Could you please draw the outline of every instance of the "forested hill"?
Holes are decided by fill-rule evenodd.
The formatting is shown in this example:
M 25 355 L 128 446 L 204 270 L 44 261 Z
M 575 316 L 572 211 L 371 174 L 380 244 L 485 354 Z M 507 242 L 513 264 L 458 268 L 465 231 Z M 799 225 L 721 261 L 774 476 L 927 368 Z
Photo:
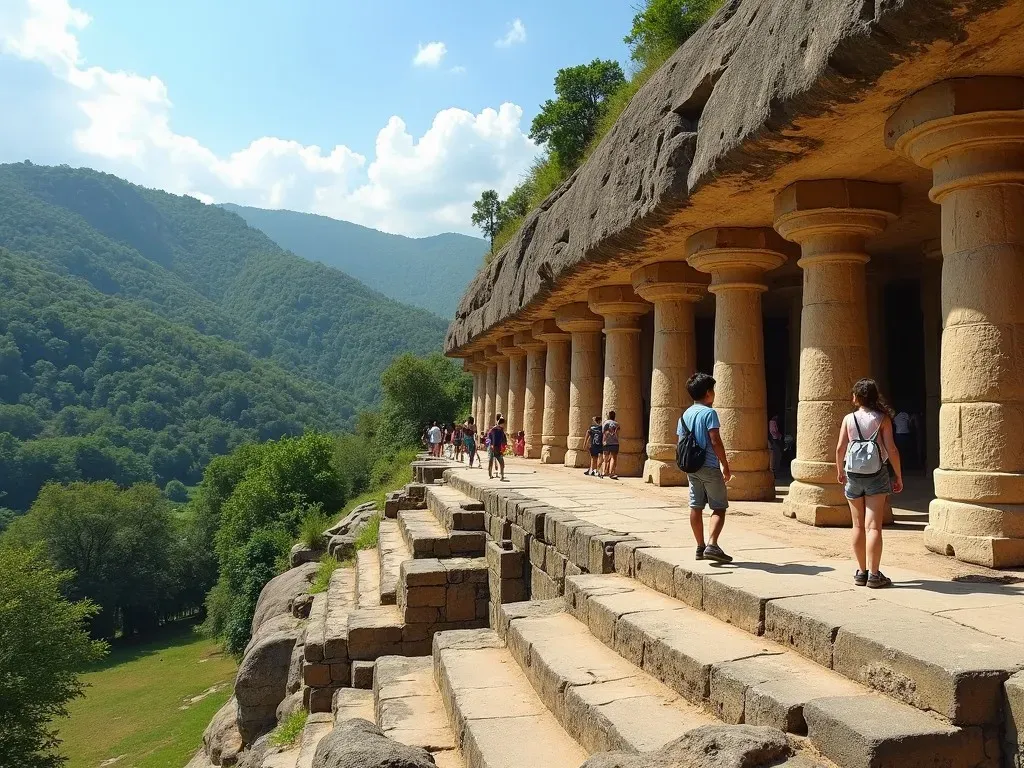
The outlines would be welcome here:
M 188 198 L 145 189 L 93 170 L 0 164 L 0 507 L 24 510 L 44 481 L 113 479 L 123 484 L 139 480 L 197 482 L 208 459 L 247 440 L 301 433 L 307 426 L 333 430 L 352 423 L 358 410 L 376 404 L 381 371 L 401 352 L 425 353 L 439 349 L 446 323 L 428 312 L 392 301 L 337 270 L 291 255 L 231 212 Z
M 412 238 L 386 233 L 349 222 L 316 215 L 283 210 L 270 210 L 232 205 L 222 206 L 241 216 L 252 226 L 261 230 L 280 245 L 305 258 L 338 268 L 394 299 L 427 309 L 441 317 L 452 318 L 464 290 L 479 268 L 488 249 L 487 241 L 460 234 L 448 233 L 422 238 Z

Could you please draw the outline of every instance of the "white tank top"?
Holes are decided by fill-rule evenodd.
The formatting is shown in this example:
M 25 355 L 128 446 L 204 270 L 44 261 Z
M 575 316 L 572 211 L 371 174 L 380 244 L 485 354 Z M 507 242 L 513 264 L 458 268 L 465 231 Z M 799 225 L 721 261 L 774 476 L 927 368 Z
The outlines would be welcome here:
M 882 439 L 880 430 L 885 418 L 884 414 L 861 408 L 846 417 L 845 422 L 848 436 L 851 441 L 859 439 L 857 428 L 858 424 L 864 439 L 868 439 L 878 431 L 876 441 L 879 447 L 879 455 L 884 462 L 889 458 Z

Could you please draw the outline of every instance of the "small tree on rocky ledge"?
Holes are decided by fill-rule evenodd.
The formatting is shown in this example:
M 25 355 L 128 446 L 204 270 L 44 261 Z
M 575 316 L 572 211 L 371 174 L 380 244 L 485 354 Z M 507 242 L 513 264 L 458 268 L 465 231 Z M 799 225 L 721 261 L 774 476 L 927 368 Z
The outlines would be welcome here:
M 493 253 L 494 238 L 498 228 L 498 220 L 501 204 L 497 192 L 493 189 L 484 191 L 479 199 L 473 203 L 474 212 L 471 218 L 472 225 L 480 228 L 489 241 Z

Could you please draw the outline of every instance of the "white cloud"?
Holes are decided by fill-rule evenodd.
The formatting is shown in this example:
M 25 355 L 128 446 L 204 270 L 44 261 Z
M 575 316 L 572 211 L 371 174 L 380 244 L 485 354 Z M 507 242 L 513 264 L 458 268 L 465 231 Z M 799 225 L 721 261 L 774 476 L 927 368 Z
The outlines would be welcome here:
M 447 48 L 444 42 L 435 41 L 425 44 L 419 44 L 417 52 L 412 62 L 414 66 L 429 67 L 433 68 L 439 66 L 447 52 Z
M 473 231 L 469 223 L 472 202 L 488 187 L 507 195 L 536 155 L 537 149 L 522 130 L 522 109 L 511 103 L 473 113 L 452 107 L 439 112 L 423 136 L 411 136 L 403 119 L 394 115 L 378 134 L 373 157 L 365 157 L 339 142 L 329 149 L 276 137 L 259 137 L 240 149 L 220 156 L 194 137 L 176 133 L 171 125 L 172 103 L 165 84 L 157 77 L 87 66 L 82 60 L 76 35 L 91 20 L 63 0 L 0 0 L 0 91 L 7 114 L 19 115 L 18 121 L 0 121 L 0 159 L 90 165 L 151 187 L 189 195 L 206 202 L 231 202 L 320 213 L 403 234 L 424 235 L 444 230 Z
M 527 35 L 525 26 L 520 18 L 516 18 L 511 22 L 505 35 L 494 43 L 496 47 L 510 47 L 516 44 L 526 43 Z
M 457 65 L 452 67 L 449 71 L 452 74 L 462 74 L 466 73 L 467 69 L 465 66 Z

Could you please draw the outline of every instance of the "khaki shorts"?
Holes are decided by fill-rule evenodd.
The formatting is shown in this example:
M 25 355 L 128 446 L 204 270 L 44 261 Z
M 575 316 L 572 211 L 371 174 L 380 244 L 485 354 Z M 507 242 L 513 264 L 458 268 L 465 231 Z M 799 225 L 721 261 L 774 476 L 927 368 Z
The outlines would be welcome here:
M 695 472 L 688 474 L 689 484 L 690 509 L 704 509 L 707 505 L 713 510 L 724 510 L 728 508 L 727 492 L 725 482 L 720 468 L 706 466 Z

